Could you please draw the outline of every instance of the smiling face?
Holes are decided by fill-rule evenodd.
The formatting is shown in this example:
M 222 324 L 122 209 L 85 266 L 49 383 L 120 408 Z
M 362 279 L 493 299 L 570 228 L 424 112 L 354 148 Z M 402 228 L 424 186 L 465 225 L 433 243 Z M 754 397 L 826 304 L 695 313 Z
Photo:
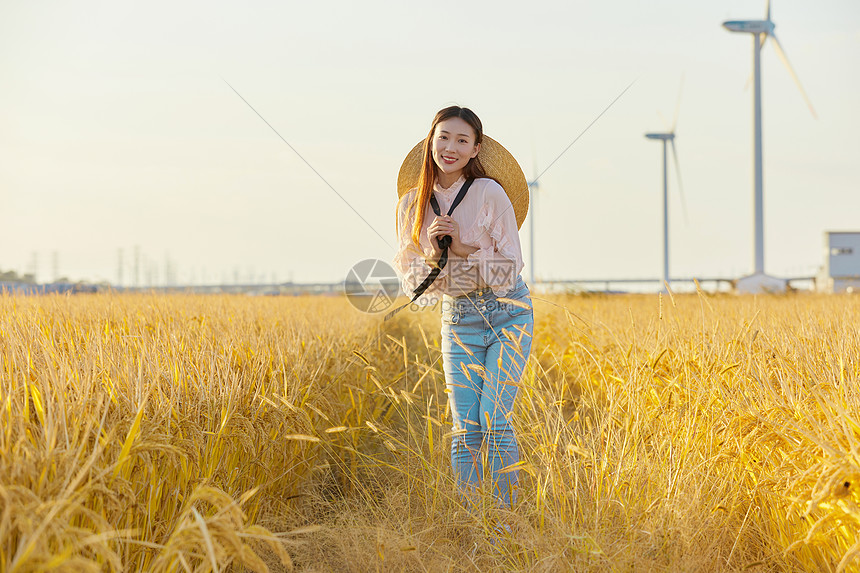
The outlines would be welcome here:
M 437 124 L 433 135 L 432 154 L 435 165 L 436 163 L 439 183 L 444 187 L 448 187 L 458 179 L 471 158 L 476 157 L 480 149 L 480 144 L 476 144 L 476 135 L 474 129 L 465 121 L 457 116 L 442 121 Z

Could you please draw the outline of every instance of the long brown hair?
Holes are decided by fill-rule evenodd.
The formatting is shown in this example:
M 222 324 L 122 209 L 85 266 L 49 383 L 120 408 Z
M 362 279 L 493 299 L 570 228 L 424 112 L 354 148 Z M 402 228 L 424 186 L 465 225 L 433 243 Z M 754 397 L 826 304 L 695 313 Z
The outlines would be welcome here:
M 415 212 L 415 219 L 412 231 L 412 241 L 418 246 L 427 206 L 429 202 L 437 176 L 437 168 L 432 156 L 432 149 L 434 132 L 439 123 L 451 118 L 457 117 L 467 122 L 475 132 L 475 145 L 481 144 L 483 137 L 483 130 L 481 121 L 475 113 L 468 108 L 456 106 L 450 106 L 437 112 L 431 126 L 429 133 L 424 142 L 422 166 L 418 182 L 417 193 L 407 212 Z M 467 178 L 477 178 L 486 177 L 485 171 L 477 155 L 469 160 L 463 171 L 463 175 Z

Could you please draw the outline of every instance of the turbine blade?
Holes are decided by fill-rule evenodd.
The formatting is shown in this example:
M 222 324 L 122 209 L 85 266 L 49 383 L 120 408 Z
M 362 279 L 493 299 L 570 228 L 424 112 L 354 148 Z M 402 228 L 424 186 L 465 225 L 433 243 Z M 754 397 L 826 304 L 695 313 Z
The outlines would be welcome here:
M 771 20 L 771 0 L 767 0 L 766 7 L 766 20 L 769 21 Z
M 689 226 L 689 219 L 685 196 L 682 183 L 681 174 L 674 138 L 670 140 L 672 150 L 674 165 L 675 163 L 676 172 L 679 188 L 679 193 L 681 200 L 682 208 L 686 224 Z
M 817 119 L 817 115 L 797 75 L 791 65 L 778 39 L 775 35 L 772 35 L 774 44 L 778 55 L 785 65 L 790 73 L 802 95 L 808 106 L 814 118 Z
M 658 109 L 658 115 L 667 133 L 670 132 L 670 126 L 664 115 Z
M 536 153 L 535 142 L 533 138 L 531 142 L 532 152 L 532 157 L 533 169 L 531 178 L 527 182 L 531 192 L 537 191 L 539 187 L 538 178 L 539 176 L 537 164 L 537 157 Z

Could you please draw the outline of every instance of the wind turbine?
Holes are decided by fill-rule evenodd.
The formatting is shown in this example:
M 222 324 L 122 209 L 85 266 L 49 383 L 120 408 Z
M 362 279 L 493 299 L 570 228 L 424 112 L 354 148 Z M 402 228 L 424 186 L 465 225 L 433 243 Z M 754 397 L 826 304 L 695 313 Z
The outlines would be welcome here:
M 771 19 L 770 0 L 767 0 L 765 20 L 726 21 L 722 25 L 728 30 L 734 32 L 748 33 L 753 35 L 754 78 L 754 94 L 753 98 L 754 114 L 754 270 L 744 289 L 739 281 L 738 288 L 742 290 L 760 291 L 767 288 L 785 289 L 785 282 L 780 286 L 774 278 L 766 276 L 764 270 L 763 193 L 762 148 L 761 91 L 761 70 L 760 53 L 768 37 L 772 38 L 777 54 L 786 66 L 810 109 L 813 117 L 817 117 L 810 101 L 777 38 L 774 33 L 775 24 Z
M 529 194 L 529 208 L 528 215 L 530 220 L 529 231 L 529 285 L 533 287 L 535 284 L 535 248 L 534 241 L 535 219 L 535 213 L 536 195 L 539 189 L 540 185 L 538 180 L 539 176 L 536 160 L 533 152 L 533 180 L 528 182 Z
M 667 142 L 670 144 L 677 175 L 679 190 L 683 208 L 686 217 L 686 205 L 684 199 L 680 170 L 674 139 L 680 105 L 681 88 L 679 94 L 672 125 L 670 131 L 661 133 L 646 133 L 645 138 L 662 141 L 663 153 L 663 193 L 662 197 L 663 215 L 663 265 L 662 280 L 664 288 L 668 287 L 670 279 L 669 270 L 669 264 L 668 193 L 667 152 Z

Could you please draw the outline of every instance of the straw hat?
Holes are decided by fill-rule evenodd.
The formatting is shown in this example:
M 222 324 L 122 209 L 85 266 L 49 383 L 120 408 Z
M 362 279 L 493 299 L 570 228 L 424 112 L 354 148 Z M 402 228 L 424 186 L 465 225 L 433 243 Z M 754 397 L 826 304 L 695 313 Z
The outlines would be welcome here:
M 482 142 L 478 157 L 488 177 L 495 179 L 504 189 L 511 201 L 516 218 L 518 228 L 521 227 L 528 211 L 529 203 L 529 191 L 528 184 L 522 170 L 512 155 L 498 142 L 485 135 Z M 409 153 L 404 160 L 399 171 L 397 185 L 399 198 L 417 186 L 423 159 L 423 149 L 425 140 L 421 140 Z

